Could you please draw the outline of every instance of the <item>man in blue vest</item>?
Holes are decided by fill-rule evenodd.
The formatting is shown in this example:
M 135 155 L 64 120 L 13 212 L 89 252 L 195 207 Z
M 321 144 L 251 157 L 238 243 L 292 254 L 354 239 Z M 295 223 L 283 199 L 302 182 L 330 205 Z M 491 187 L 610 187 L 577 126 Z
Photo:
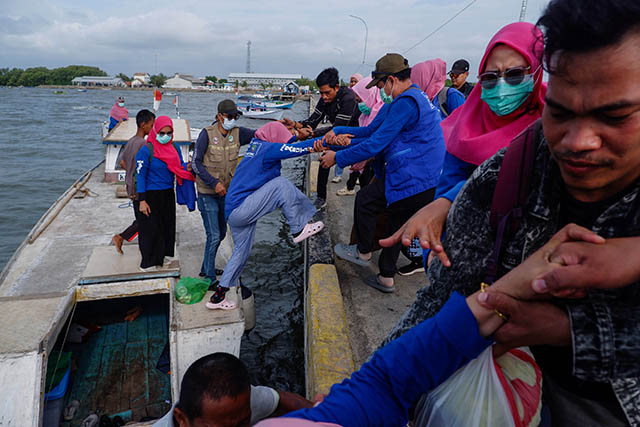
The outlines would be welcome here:
M 420 88 L 410 81 L 411 70 L 406 59 L 400 55 L 391 53 L 378 60 L 368 88 L 377 86 L 385 104 L 374 121 L 366 127 L 334 127 L 325 138 L 326 144 L 334 144 L 333 151 L 325 152 L 321 161 L 322 167 L 328 168 L 335 164 L 342 168 L 375 156 L 376 181 L 362 189 L 356 196 L 354 215 L 354 225 L 357 244 L 349 246 L 342 244 L 336 245 L 335 252 L 338 257 L 362 266 L 370 266 L 375 234 L 376 215 L 386 209 L 389 214 L 387 231 L 395 231 L 419 209 L 432 201 L 444 158 L 445 146 L 440 123 L 440 113 Z M 401 248 L 399 244 L 382 250 L 379 260 L 380 274 L 366 279 L 366 284 L 380 291 L 389 293 L 394 291 L 394 276 L 396 272 L 396 264 Z

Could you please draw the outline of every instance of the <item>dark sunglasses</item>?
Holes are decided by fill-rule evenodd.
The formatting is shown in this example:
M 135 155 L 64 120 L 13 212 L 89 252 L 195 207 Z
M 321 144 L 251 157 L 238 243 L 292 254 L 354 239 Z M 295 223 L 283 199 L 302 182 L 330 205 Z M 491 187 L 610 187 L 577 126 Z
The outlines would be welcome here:
M 169 131 L 167 132 L 159 132 L 158 135 L 160 136 L 164 136 L 166 135 L 171 136 L 173 133 L 173 131 Z
M 234 120 L 238 118 L 238 115 L 236 114 L 228 114 L 226 113 L 222 115 L 230 120 Z
M 449 76 L 452 78 L 456 78 L 461 74 L 451 72 L 450 71 Z
M 381 80 L 379 81 L 386 82 L 386 78 L 391 75 L 390 73 L 373 71 L 372 70 L 371 75 L 372 79 L 379 79 Z
M 492 89 L 497 85 L 499 78 L 503 77 L 505 82 L 510 85 L 519 85 L 524 79 L 531 67 L 527 66 L 528 67 L 515 67 L 507 69 L 503 72 L 491 71 L 486 72 L 479 75 L 479 81 L 482 87 L 488 89 Z

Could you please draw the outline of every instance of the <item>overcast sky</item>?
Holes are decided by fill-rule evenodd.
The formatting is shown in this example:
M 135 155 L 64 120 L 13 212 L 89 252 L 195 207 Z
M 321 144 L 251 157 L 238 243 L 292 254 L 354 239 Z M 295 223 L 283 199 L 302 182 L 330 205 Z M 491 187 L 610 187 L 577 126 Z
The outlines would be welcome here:
M 378 58 L 388 52 L 404 52 L 472 1 L 470 0 L 396 0 L 391 1 L 325 0 L 304 3 L 290 0 L 198 1 L 136 0 L 138 1 L 3 0 L 0 15 L 0 67 L 20 67 L 45 66 L 50 68 L 74 64 L 98 66 L 110 74 L 142 72 L 172 74 L 176 72 L 204 75 L 226 76 L 231 72 L 245 72 L 247 40 L 252 41 L 251 72 L 298 73 L 313 79 L 326 66 L 336 66 L 345 77 L 355 72 L 369 73 Z M 477 0 L 473 5 L 422 44 L 405 54 L 411 64 L 439 57 L 445 60 L 449 69 L 455 59 L 466 58 L 471 62 L 471 76 L 475 78 L 479 61 L 490 38 L 503 25 L 518 20 L 522 0 Z M 526 21 L 535 22 L 549 0 L 528 0 Z M 365 65 L 362 65 L 365 30 L 363 23 L 349 17 L 351 13 L 367 20 L 369 33 Z

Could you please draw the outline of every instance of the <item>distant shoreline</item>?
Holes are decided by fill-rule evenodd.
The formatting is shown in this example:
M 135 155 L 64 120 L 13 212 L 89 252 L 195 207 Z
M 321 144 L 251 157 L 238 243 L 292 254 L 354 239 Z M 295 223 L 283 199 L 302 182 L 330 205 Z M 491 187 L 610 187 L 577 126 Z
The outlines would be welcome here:
M 200 89 L 178 88 L 166 88 L 144 87 L 138 87 L 134 88 L 130 87 L 90 86 L 62 85 L 41 85 L 36 88 L 52 89 L 58 89 L 75 90 L 79 89 L 94 90 L 114 90 L 137 91 L 153 91 L 154 89 L 158 89 L 162 92 L 200 92 L 223 93 L 234 94 L 236 91 L 231 91 L 219 89 Z M 240 88 L 237 93 L 244 94 L 253 94 L 259 92 L 258 90 Z M 309 100 L 309 95 L 297 95 L 295 100 Z

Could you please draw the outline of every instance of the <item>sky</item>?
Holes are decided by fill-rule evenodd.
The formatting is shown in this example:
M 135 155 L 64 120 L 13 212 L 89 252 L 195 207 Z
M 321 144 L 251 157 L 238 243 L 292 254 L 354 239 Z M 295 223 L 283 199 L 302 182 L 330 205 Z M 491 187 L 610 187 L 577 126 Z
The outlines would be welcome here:
M 69 65 L 96 65 L 109 74 L 144 72 L 171 75 L 177 72 L 205 76 L 225 77 L 232 72 L 245 72 L 247 41 L 251 41 L 251 72 L 291 73 L 313 78 L 325 67 L 336 66 L 345 80 L 355 71 L 367 75 L 380 57 L 389 52 L 403 53 L 411 64 L 434 58 L 443 58 L 449 70 L 455 59 L 464 58 L 471 63 L 470 80 L 475 80 L 479 62 L 492 35 L 503 26 L 519 19 L 522 0 L 477 0 L 466 10 L 420 45 L 406 52 L 412 46 L 474 0 L 396 0 L 392 1 L 330 0 L 299 2 L 288 0 L 248 0 L 233 2 L 184 0 L 180 1 L 152 0 L 123 1 L 69 0 L 4 0 L 0 17 L 0 68 L 45 66 L 51 68 Z M 549 0 L 529 0 L 525 20 L 534 23 Z M 365 24 L 349 15 L 359 16 L 366 21 L 369 30 L 364 60 Z

